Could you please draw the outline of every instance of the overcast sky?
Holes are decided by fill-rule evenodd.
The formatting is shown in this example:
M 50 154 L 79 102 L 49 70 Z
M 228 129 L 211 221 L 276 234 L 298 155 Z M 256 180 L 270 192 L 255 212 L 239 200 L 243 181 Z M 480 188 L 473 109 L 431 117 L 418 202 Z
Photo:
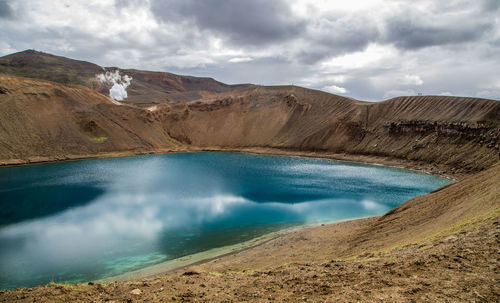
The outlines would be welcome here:
M 471 96 L 500 99 L 500 0 L 457 0 L 453 1 L 431 0 L 339 0 L 274 0 L 80 0 L 0 0 L 0 56 L 27 49 L 31 49 L 88 61 L 101 65 L 171 72 L 199 76 L 209 76 L 226 83 L 293 84 L 326 91 L 363 100 L 380 100 L 399 95 L 432 94 Z

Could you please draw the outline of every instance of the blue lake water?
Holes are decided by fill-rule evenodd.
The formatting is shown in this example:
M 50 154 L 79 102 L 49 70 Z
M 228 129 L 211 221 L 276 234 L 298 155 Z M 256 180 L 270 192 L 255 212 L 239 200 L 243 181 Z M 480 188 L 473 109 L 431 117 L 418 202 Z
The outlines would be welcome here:
M 83 282 L 113 276 L 190 254 L 242 242 L 293 225 L 379 215 L 416 196 L 423 195 L 450 182 L 446 180 L 428 175 L 400 169 L 307 158 L 266 156 L 231 153 L 182 153 L 93 160 L 28 166 L 0 168 L 0 288 L 27 287 L 52 282 Z

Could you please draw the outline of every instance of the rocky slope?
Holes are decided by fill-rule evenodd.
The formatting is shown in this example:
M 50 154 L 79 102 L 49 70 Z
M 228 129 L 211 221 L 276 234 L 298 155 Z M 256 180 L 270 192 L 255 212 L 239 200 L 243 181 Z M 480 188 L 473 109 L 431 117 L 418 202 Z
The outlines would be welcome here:
M 437 96 L 400 97 L 382 102 L 370 103 L 294 86 L 270 87 L 242 85 L 227 85 L 211 79 L 135 70 L 119 70 L 133 78 L 126 102 L 116 103 L 105 97 L 109 88 L 97 80 L 96 74 L 113 68 L 104 69 L 98 65 L 34 51 L 25 51 L 0 58 L 0 73 L 50 80 L 61 83 L 83 85 L 69 87 L 50 82 L 4 76 L 0 77 L 1 127 L 0 163 L 34 161 L 37 156 L 50 160 L 78 155 L 84 157 L 106 152 L 154 152 L 175 148 L 190 149 L 203 148 L 210 149 L 273 148 L 298 151 L 388 157 L 438 166 L 447 171 L 476 172 L 491 166 L 499 161 L 500 129 L 500 102 L 485 99 Z
M 498 161 L 500 126 L 500 102 L 471 98 L 426 96 L 418 97 L 401 97 L 377 103 L 362 102 L 317 91 L 296 87 L 259 87 L 218 95 L 214 98 L 179 104 L 157 112 L 167 114 L 165 121 L 166 127 L 173 138 L 186 144 L 205 147 L 218 146 L 237 148 L 258 146 L 305 151 L 385 156 L 442 165 L 470 171 L 476 171 L 489 167 Z
M 4 163 L 16 163 L 95 156 L 101 153 L 126 152 L 133 153 L 158 152 L 174 149 L 239 149 L 251 147 L 325 153 L 389 157 L 425 163 L 464 172 L 475 172 L 489 167 L 498 161 L 500 125 L 500 102 L 482 99 L 434 96 L 397 98 L 377 103 L 362 102 L 343 97 L 298 87 L 255 87 L 211 95 L 194 101 L 140 108 L 114 101 L 91 89 L 80 86 L 67 86 L 39 80 L 0 76 L 0 103 L 3 109 L 0 113 L 0 161 Z
M 8 163 L 24 162 L 27 160 L 36 161 L 64 159 L 73 156 L 89 156 L 112 152 L 127 152 L 137 153 L 159 149 L 170 149 L 177 145 L 163 128 L 161 123 L 153 119 L 148 111 L 120 104 L 90 89 L 80 86 L 68 86 L 37 80 L 0 76 L 0 156 L 2 161 Z

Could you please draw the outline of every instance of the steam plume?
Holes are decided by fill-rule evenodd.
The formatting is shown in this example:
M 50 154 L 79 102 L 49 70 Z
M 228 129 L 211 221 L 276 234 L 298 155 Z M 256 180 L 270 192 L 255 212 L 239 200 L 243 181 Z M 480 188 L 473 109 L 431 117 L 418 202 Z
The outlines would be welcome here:
M 113 84 L 109 91 L 109 96 L 113 99 L 119 101 L 123 101 L 128 96 L 126 89 L 131 83 L 132 78 L 127 75 L 121 76 L 118 69 L 113 72 L 108 71 L 104 74 L 99 74 L 95 76 L 103 83 L 108 84 Z

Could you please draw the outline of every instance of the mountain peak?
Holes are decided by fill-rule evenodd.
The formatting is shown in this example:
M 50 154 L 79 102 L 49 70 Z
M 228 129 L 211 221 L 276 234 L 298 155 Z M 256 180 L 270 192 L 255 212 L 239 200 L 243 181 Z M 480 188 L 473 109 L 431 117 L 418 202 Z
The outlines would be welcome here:
M 32 49 L 27 50 L 11 54 L 0 58 L 0 73 L 11 75 L 45 80 L 67 84 L 72 84 L 87 85 L 87 78 L 95 77 L 95 74 L 102 71 L 102 67 L 85 61 L 81 61 L 37 51 Z

